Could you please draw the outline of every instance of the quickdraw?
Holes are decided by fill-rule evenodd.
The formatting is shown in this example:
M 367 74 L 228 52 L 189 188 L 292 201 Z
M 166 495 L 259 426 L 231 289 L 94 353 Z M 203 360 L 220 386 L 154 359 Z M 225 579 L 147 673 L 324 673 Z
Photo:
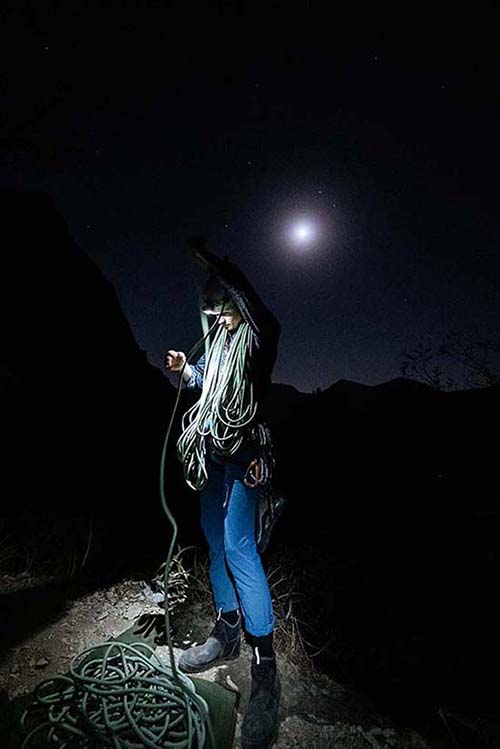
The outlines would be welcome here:
M 271 480 L 273 471 L 276 464 L 270 430 L 265 423 L 257 423 L 250 429 L 250 438 L 255 446 L 255 452 L 261 456 L 253 459 L 247 467 L 243 480 L 245 485 L 250 488 L 258 488 L 256 511 L 255 530 L 256 542 L 259 553 L 263 552 L 267 547 L 273 528 L 283 511 L 287 501 L 273 489 Z
M 265 485 L 270 483 L 275 462 L 270 430 L 268 426 L 264 423 L 257 423 L 251 429 L 250 434 L 250 438 L 255 445 L 257 453 L 260 453 L 260 457 L 253 459 L 250 463 L 246 470 L 243 480 L 246 486 L 253 489 L 259 485 Z

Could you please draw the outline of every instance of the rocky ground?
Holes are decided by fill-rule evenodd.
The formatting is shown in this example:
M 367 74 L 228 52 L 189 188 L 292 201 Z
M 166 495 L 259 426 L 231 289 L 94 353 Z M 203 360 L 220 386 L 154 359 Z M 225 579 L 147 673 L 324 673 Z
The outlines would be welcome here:
M 32 691 L 37 683 L 53 675 L 67 671 L 71 658 L 87 648 L 99 644 L 129 628 L 142 613 L 160 613 L 147 582 L 140 580 L 127 580 L 67 600 L 52 621 L 28 635 L 5 653 L 0 663 L 0 688 L 9 699 Z M 439 744 L 430 744 L 414 731 L 400 727 L 373 711 L 354 693 L 322 674 L 302 668 L 278 651 L 277 658 L 282 684 L 282 701 L 280 711 L 280 730 L 276 748 L 281 749 L 306 746 L 310 749 L 332 747 L 339 749 L 426 749 Z M 245 644 L 240 658 L 232 663 L 205 672 L 202 677 L 241 692 L 234 748 L 241 746 L 239 738 L 242 716 L 249 697 L 251 649 Z M 213 625 L 202 604 L 195 602 L 182 607 L 180 615 L 173 618 L 176 656 L 191 643 L 203 641 Z M 5 575 L 2 582 L 4 593 L 16 587 Z M 160 658 L 168 662 L 167 646 L 161 646 L 156 649 Z

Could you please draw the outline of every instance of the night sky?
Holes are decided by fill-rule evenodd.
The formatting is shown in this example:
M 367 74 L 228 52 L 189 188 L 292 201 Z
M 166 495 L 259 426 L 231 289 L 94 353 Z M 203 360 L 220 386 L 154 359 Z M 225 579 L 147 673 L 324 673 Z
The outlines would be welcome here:
M 491 3 L 481 3 L 474 15 L 424 16 L 420 7 L 389 19 L 354 11 L 350 19 L 319 10 L 327 5 L 304 3 L 292 12 L 285 2 L 265 6 L 216 3 L 197 5 L 159 3 L 115 4 L 106 13 L 90 13 L 88 4 L 20 3 L 1 11 L 2 114 L 0 186 L 48 191 L 65 218 L 76 241 L 114 285 L 137 342 L 153 364 L 160 366 L 169 347 L 187 351 L 202 334 L 196 300 L 205 272 L 190 257 L 188 238 L 205 235 L 210 250 L 237 263 L 281 322 L 282 334 L 273 380 L 310 392 L 344 378 L 372 385 L 400 376 L 402 352 L 422 342 L 441 342 L 450 329 L 498 340 L 500 257 L 498 250 L 499 96 L 498 18 Z M 302 243 L 289 234 L 300 221 L 308 222 L 314 234 Z

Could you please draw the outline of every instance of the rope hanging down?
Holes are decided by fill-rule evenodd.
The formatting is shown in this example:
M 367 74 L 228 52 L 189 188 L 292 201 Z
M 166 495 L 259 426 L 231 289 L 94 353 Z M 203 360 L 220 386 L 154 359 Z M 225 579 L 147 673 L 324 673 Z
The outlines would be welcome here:
M 214 449 L 222 455 L 233 455 L 242 444 L 246 436 L 244 427 L 248 426 L 254 418 L 257 410 L 257 403 L 254 398 L 253 385 L 248 376 L 248 361 L 252 350 L 253 334 L 250 325 L 245 321 L 240 323 L 234 335 L 222 368 L 222 358 L 229 334 L 220 325 L 206 356 L 202 393 L 198 401 L 182 417 L 182 433 L 177 443 L 177 454 L 183 466 L 186 483 L 194 490 L 201 491 L 206 484 L 208 476 L 206 466 L 206 437 L 211 436 Z
M 176 667 L 170 632 L 170 615 L 168 603 L 168 576 L 178 531 L 176 522 L 168 506 L 165 493 L 165 467 L 168 442 L 180 396 L 182 379 L 182 371 L 177 394 L 163 446 L 160 470 L 160 491 L 162 507 L 173 528 L 173 532 L 165 565 L 164 581 L 165 595 L 165 630 L 170 663 L 165 666 L 148 645 L 141 643 L 131 645 L 117 641 L 108 642 L 79 654 L 72 660 L 69 673 L 45 680 L 38 685 L 33 701 L 23 713 L 21 724 L 26 733 L 21 749 L 40 745 L 62 749 L 185 749 L 202 749 L 208 740 L 210 749 L 216 749 L 214 735 L 207 702 L 195 692 L 193 682 Z M 187 356 L 192 356 L 209 335 L 213 327 L 193 347 Z

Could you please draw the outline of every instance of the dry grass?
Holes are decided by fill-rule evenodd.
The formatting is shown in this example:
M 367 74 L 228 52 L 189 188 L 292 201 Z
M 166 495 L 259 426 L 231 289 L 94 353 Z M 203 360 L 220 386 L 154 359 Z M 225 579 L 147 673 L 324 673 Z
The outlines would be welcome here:
M 41 516 L 27 512 L 15 519 L 15 526 L 8 527 L 4 520 L 0 527 L 0 584 L 11 592 L 13 588 L 20 589 L 37 585 L 50 581 L 76 578 L 85 566 L 94 543 L 93 532 L 93 523 L 91 518 L 63 518 L 47 515 Z
M 11 536 L 6 526 L 0 525 L 0 586 L 5 593 L 57 579 L 77 578 L 97 544 L 91 520 L 73 517 L 66 522 L 60 518 L 46 518 L 42 524 L 39 518 L 28 517 L 17 526 L 20 531 Z M 311 583 L 316 577 L 299 568 L 293 552 L 284 547 L 271 547 L 263 559 L 270 588 L 275 618 L 275 648 L 291 662 L 312 675 L 316 671 L 313 657 L 329 646 L 334 637 L 318 634 L 329 631 L 319 619 L 322 615 L 311 604 Z M 198 616 L 211 619 L 215 613 L 209 571 L 208 551 L 191 546 L 182 549 L 178 547 L 172 559 L 169 578 L 169 605 L 171 613 L 196 606 Z M 152 590 L 163 591 L 164 563 L 151 581 Z
M 327 648 L 333 640 L 333 634 L 321 643 L 318 622 L 321 613 L 314 610 L 310 605 L 311 593 L 307 579 L 298 568 L 292 553 L 284 547 L 276 547 L 270 554 L 267 566 L 267 575 L 271 593 L 275 618 L 275 642 L 278 651 L 302 670 L 312 675 L 316 672 L 314 657 Z
M 168 583 L 168 598 L 169 610 L 171 614 L 187 603 L 190 598 L 190 594 L 192 586 L 192 574 L 189 570 L 184 558 L 187 551 L 196 547 L 190 547 L 180 548 L 178 545 L 178 550 L 172 557 L 170 565 Z M 158 593 L 165 596 L 165 586 L 164 581 L 166 562 L 163 562 L 158 569 L 150 582 L 151 588 L 154 593 Z M 164 606 L 164 602 L 160 605 Z

